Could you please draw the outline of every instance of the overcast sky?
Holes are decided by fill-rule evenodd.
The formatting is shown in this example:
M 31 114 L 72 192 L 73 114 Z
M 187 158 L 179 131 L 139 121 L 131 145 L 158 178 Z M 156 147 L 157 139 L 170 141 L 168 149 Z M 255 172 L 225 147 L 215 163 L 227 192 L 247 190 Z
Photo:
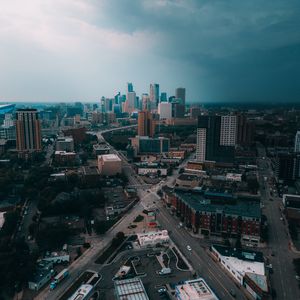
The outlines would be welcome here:
M 137 93 L 148 92 L 150 82 L 159 82 L 161 90 L 172 96 L 176 87 L 182 86 L 187 88 L 187 100 L 191 102 L 246 101 L 300 101 L 300 0 L 254 0 L 248 1 L 230 0 L 66 0 L 0 0 L 0 101 L 72 101 L 76 100 L 93 101 L 103 96 L 112 97 L 117 91 L 126 92 L 126 82 L 132 82 Z

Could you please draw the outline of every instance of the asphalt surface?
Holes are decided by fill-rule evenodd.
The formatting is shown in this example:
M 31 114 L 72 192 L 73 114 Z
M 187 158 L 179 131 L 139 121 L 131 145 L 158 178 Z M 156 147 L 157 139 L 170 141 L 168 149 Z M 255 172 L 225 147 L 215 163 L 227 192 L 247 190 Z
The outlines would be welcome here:
M 270 275 L 272 288 L 276 291 L 277 299 L 284 300 L 289 300 L 300 299 L 300 291 L 298 286 L 299 282 L 295 278 L 296 274 L 292 262 L 293 258 L 299 257 L 299 255 L 292 252 L 291 248 L 289 246 L 289 237 L 288 233 L 287 222 L 282 221 L 280 218 L 284 217 L 281 212 L 282 199 L 278 197 L 270 195 L 270 189 L 275 187 L 270 186 L 270 179 L 274 176 L 269 159 L 265 158 L 261 158 L 257 161 L 259 168 L 259 181 L 261 189 L 261 196 L 263 207 L 262 212 L 267 216 L 269 227 L 269 236 L 268 247 L 264 252 L 269 261 L 272 265 L 273 269 L 273 273 Z M 265 157 L 264 153 L 262 150 L 260 157 Z M 273 201 L 270 200 L 271 197 Z

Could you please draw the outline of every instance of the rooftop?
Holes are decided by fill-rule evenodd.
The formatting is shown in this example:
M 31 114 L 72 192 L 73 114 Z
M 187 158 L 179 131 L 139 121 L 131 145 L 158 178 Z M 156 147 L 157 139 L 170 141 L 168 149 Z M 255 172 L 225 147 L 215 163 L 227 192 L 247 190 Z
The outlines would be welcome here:
M 264 264 L 263 255 L 261 252 L 249 251 L 244 251 L 222 246 L 217 245 L 213 245 L 212 248 L 216 250 L 223 258 L 221 259 L 226 260 L 226 264 L 230 265 L 232 269 L 236 270 L 239 273 L 243 276 L 247 273 L 251 273 L 261 275 L 265 275 L 265 268 Z
M 267 277 L 263 275 L 256 274 L 250 273 L 247 272 L 246 274 L 260 289 L 265 292 L 268 292 L 268 286 Z
M 179 297 L 179 299 L 184 300 L 218 300 L 217 296 L 216 296 L 204 280 L 203 278 L 198 278 L 198 279 L 186 281 L 185 282 L 184 284 L 176 286 L 176 293 Z
M 114 154 L 103 154 L 105 155 L 100 155 L 99 154 L 98 159 L 101 158 L 104 160 L 102 161 L 121 161 L 121 160 L 118 155 Z
M 142 282 L 139 278 L 134 278 L 130 279 L 126 279 L 124 280 L 115 281 L 115 285 L 116 295 L 118 300 L 149 300 Z
M 207 199 L 203 195 L 199 193 L 194 193 L 175 190 L 174 194 L 184 202 L 188 206 L 196 211 L 202 211 L 213 212 L 220 211 L 226 214 L 232 215 L 249 217 L 256 218 L 260 218 L 261 214 L 260 203 L 256 201 L 248 201 L 236 199 L 238 200 L 235 203 L 229 204 L 228 203 L 224 204 L 217 204 L 212 200 Z M 217 194 L 213 196 L 218 196 Z

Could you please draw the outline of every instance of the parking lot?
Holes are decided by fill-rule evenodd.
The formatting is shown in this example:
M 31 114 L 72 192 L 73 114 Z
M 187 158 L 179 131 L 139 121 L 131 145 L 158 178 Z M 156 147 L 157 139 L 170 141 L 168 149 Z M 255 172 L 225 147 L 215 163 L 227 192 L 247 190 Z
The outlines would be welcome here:
M 136 276 L 140 277 L 144 285 L 150 300 L 159 299 L 168 299 L 168 295 L 160 295 L 158 290 L 164 287 L 174 286 L 179 282 L 192 278 L 193 272 L 191 271 L 185 271 L 179 270 L 176 266 L 177 259 L 172 250 L 168 249 L 166 252 L 162 251 L 154 251 L 150 249 L 146 250 L 139 250 L 131 251 L 119 256 L 117 260 L 112 264 L 103 266 L 99 272 L 104 276 L 98 287 L 100 290 L 101 299 L 114 299 L 114 285 L 113 278 L 121 266 L 125 264 L 132 267 L 132 269 L 129 276 Z M 160 263 L 157 256 L 164 253 L 167 255 L 160 255 L 161 261 L 165 262 L 165 266 L 171 268 L 171 274 L 161 275 L 158 274 L 164 265 Z

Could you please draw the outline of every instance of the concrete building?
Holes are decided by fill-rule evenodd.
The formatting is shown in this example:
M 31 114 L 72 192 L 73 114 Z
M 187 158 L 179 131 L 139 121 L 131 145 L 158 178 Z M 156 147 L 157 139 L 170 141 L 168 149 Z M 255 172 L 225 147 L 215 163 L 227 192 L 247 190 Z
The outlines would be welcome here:
M 175 98 L 180 99 L 181 102 L 180 103 L 184 105 L 185 105 L 186 95 L 186 89 L 184 88 L 179 87 L 181 88 L 176 88 L 175 93 Z
M 160 231 L 154 231 L 143 233 L 137 233 L 137 237 L 139 245 L 142 247 L 153 247 L 158 244 L 164 244 L 169 243 L 170 237 L 169 239 L 168 231 L 166 230 L 162 230 Z
M 237 249 L 219 245 L 211 245 L 211 251 L 213 256 L 223 267 L 238 284 L 243 285 L 252 296 L 255 299 L 265 300 L 268 299 L 269 289 L 269 285 L 268 280 L 266 276 L 265 269 L 263 253 L 259 252 L 246 250 L 239 250 Z
M 134 111 L 136 107 L 135 108 L 136 102 L 136 94 L 133 90 L 133 92 L 128 92 L 127 95 L 126 103 L 125 108 L 126 108 L 126 112 L 130 112 Z
M 149 300 L 149 298 L 146 292 L 142 282 L 140 278 L 136 277 L 136 278 L 127 279 L 114 281 L 116 300 Z
M 58 137 L 56 141 L 56 150 L 59 151 L 73 152 L 74 150 L 74 141 L 72 137 Z
M 197 128 L 197 140 L 196 153 L 196 157 L 197 161 L 202 162 L 204 162 L 206 159 L 206 128 Z
M 133 147 L 134 156 L 145 154 L 160 154 L 169 152 L 170 144 L 170 139 L 162 137 L 155 138 L 151 138 L 146 136 L 136 136 L 135 138 L 131 138 L 130 141 L 132 149 Z
M 16 113 L 16 148 L 19 153 L 24 152 L 30 152 L 41 151 L 41 132 L 40 121 L 38 117 L 38 113 L 36 109 L 18 109 Z
M 233 115 L 227 115 L 225 116 L 221 116 L 221 120 L 220 137 L 220 145 L 225 146 L 234 146 L 236 145 L 237 135 L 237 117 Z
M 96 156 L 105 154 L 109 154 L 110 150 L 109 146 L 108 146 L 105 144 L 94 144 L 93 147 L 93 152 Z
M 176 299 L 181 300 L 217 300 L 219 299 L 208 285 L 203 278 L 197 278 L 197 279 L 185 281 L 183 284 L 177 285 L 175 287 L 175 291 Z
M 171 119 L 172 117 L 172 104 L 168 102 L 160 102 L 158 105 L 158 112 L 160 119 Z
M 98 168 L 100 172 L 101 175 L 108 176 L 113 176 L 119 174 L 121 174 L 122 170 L 122 160 L 115 154 L 106 154 L 104 155 L 99 155 L 98 158 Z
M 152 113 L 148 111 L 140 111 L 138 114 L 138 135 L 141 136 L 146 136 L 153 137 L 155 133 L 155 123 L 153 119 Z
M 54 156 L 54 161 L 60 164 L 71 164 L 75 162 L 76 157 L 76 153 L 74 152 L 59 151 L 55 151 Z
M 300 153 L 300 131 L 297 131 L 295 138 L 294 151 L 294 152 L 299 153 Z
M 215 257 L 224 267 L 241 286 L 243 283 L 243 278 L 246 273 L 251 273 L 265 276 L 265 268 L 263 254 L 259 252 L 247 250 L 237 250 L 237 249 L 219 245 L 211 245 L 211 252 Z
M 11 114 L 5 114 L 5 116 L 3 122 L 3 127 L 9 128 L 8 127 L 14 126 L 14 123 L 13 114 L 9 113 Z
M 204 156 L 206 161 L 212 161 L 228 163 L 233 163 L 234 159 L 234 146 L 230 145 L 221 145 L 221 126 L 222 120 L 221 116 L 214 115 L 212 116 L 198 116 L 197 141 L 197 145 L 196 158 L 200 161 L 204 161 Z M 225 137 L 226 131 L 224 126 L 223 134 L 222 138 L 224 142 L 228 140 Z M 228 141 L 232 141 L 229 138 Z
M 149 97 L 150 95 L 151 108 L 153 109 L 157 108 L 157 107 L 159 100 L 159 84 L 155 83 L 151 83 L 150 86 L 150 90 Z

